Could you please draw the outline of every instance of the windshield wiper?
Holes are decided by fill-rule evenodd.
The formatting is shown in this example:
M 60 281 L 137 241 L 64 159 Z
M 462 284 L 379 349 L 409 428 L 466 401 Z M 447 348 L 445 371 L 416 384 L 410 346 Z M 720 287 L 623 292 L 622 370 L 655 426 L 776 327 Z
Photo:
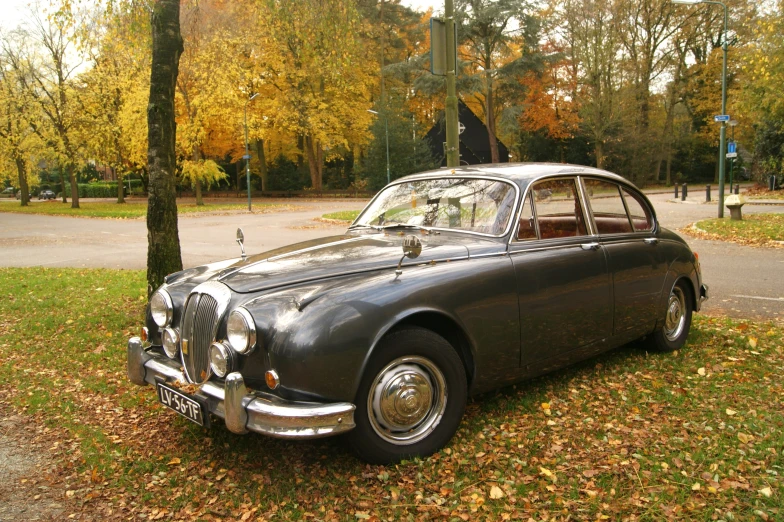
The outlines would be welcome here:
M 400 223 L 388 223 L 390 224 L 378 225 L 362 224 L 354 225 L 348 228 L 363 227 L 367 227 L 372 228 L 376 230 L 385 230 L 397 228 L 410 228 L 417 229 L 428 230 L 428 228 L 420 225 Z

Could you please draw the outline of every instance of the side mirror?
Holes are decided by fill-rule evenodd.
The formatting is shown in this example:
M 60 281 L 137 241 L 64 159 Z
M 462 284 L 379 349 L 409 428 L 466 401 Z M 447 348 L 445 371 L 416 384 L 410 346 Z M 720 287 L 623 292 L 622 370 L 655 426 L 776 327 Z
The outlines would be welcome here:
M 404 238 L 402 247 L 403 249 L 404 256 L 413 259 L 418 258 L 422 251 L 422 244 L 420 239 L 413 235 L 409 235 Z
M 244 261 L 247 258 L 246 253 L 244 247 L 244 236 L 243 232 L 241 228 L 238 228 L 236 232 L 236 241 L 239 245 L 241 249 L 241 256 Z
M 396 277 L 402 274 L 402 262 L 406 257 L 413 259 L 418 258 L 422 251 L 422 243 L 415 235 L 409 235 L 404 238 L 402 246 L 403 251 L 403 255 L 400 260 L 396 269 Z

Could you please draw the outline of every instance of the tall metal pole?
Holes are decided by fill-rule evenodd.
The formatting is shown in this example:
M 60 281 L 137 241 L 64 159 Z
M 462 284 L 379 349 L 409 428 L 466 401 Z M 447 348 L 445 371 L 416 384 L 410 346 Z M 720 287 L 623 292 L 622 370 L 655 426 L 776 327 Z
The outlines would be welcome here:
M 388 124 L 388 119 L 386 114 L 384 115 L 385 123 L 385 129 L 386 151 L 386 164 L 387 184 L 389 184 L 391 180 L 390 179 L 390 160 L 389 147 Z
M 247 99 L 244 108 L 244 129 L 245 149 L 245 153 L 244 157 L 246 165 L 246 184 L 247 188 L 248 210 L 250 212 L 252 211 L 251 200 L 250 172 L 249 165 L 249 160 L 250 158 L 248 144 L 248 136 L 247 113 L 248 104 L 259 94 L 255 93 Z
M 446 153 L 447 167 L 459 167 L 458 101 L 456 94 L 456 49 L 454 15 L 454 7 L 453 0 L 445 0 L 445 10 L 447 67 L 446 76 L 447 86 L 446 109 L 446 134 L 447 142 Z
M 725 171 L 726 139 L 726 122 L 722 120 L 720 134 L 719 167 L 719 204 L 718 217 L 723 219 L 724 211 L 724 193 Z M 723 54 L 722 83 L 722 105 L 721 114 L 726 116 L 726 105 L 727 61 L 728 45 L 727 36 L 728 14 L 727 6 L 721 2 L 711 2 L 707 1 L 704 3 L 715 3 L 721 5 L 724 10 L 724 21 L 723 42 L 722 46 Z

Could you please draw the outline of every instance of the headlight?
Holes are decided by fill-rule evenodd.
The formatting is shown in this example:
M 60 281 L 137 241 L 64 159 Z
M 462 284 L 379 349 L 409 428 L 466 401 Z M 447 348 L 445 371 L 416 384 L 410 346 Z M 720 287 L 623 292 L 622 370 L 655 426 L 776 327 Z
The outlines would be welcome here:
M 166 328 L 163 332 L 162 338 L 162 342 L 164 350 L 167 356 L 172 359 L 176 359 L 178 354 L 179 338 L 179 334 L 177 330 L 172 328 Z
M 251 315 L 246 309 L 240 307 L 231 312 L 228 319 L 227 326 L 227 336 L 230 346 L 237 352 L 241 354 L 249 354 L 256 345 L 256 333 L 255 324 Z
M 222 378 L 224 377 L 233 370 L 233 355 L 231 350 L 222 343 L 216 342 L 210 346 L 209 355 L 210 365 L 213 372 L 217 377 Z
M 171 322 L 173 313 L 173 305 L 170 295 L 164 289 L 160 289 L 155 292 L 150 300 L 150 308 L 152 317 L 155 323 L 160 327 L 168 326 Z

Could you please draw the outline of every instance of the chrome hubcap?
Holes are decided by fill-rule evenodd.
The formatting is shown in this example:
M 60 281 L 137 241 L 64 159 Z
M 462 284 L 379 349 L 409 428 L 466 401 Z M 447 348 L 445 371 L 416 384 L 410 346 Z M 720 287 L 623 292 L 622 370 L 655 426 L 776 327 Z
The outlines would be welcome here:
M 686 318 L 685 313 L 686 309 L 685 302 L 685 298 L 683 292 L 679 287 L 674 287 L 670 295 L 665 320 L 664 331 L 665 337 L 670 341 L 674 341 L 682 334 L 684 327 Z
M 371 386 L 368 398 L 368 414 L 371 425 L 376 433 L 386 441 L 399 445 L 413 444 L 421 440 L 434 430 L 443 415 L 446 404 L 446 384 L 442 372 L 427 358 L 416 356 L 407 356 L 392 361 L 379 372 Z

